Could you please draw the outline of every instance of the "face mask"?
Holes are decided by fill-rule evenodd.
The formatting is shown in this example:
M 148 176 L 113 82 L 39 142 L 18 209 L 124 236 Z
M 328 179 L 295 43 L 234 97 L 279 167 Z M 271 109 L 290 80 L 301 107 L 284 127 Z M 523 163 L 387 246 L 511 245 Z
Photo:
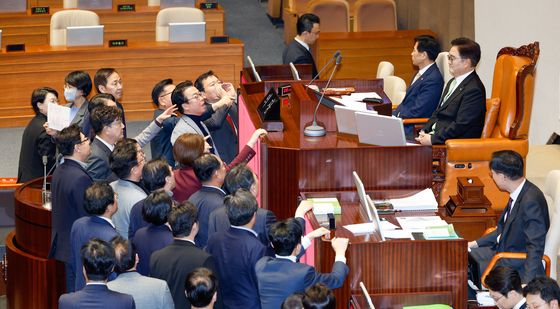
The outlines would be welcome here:
M 67 88 L 69 89 L 64 89 L 64 96 L 66 101 L 68 102 L 72 102 L 75 100 L 77 91 L 77 88 Z

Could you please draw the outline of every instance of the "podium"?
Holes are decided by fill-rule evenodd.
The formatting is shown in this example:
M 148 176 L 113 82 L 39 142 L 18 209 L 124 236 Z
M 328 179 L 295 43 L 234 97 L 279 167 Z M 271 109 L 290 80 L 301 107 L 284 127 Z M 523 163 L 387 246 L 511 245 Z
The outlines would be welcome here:
M 24 184 L 15 191 L 15 230 L 6 237 L 6 252 L 8 264 L 7 275 L 7 292 L 8 308 L 56 308 L 59 296 L 65 292 L 64 264 L 58 261 L 47 258 L 51 241 L 51 211 L 42 207 L 41 200 L 42 177 Z
M 423 146 L 382 147 L 360 144 L 357 136 L 337 133 L 334 111 L 325 106 L 320 106 L 317 114 L 318 120 L 324 123 L 328 133 L 323 137 L 307 137 L 303 135 L 303 128 L 312 120 L 317 98 L 299 82 L 291 82 L 292 90 L 289 100 L 281 105 L 281 116 L 284 126 L 284 132 L 271 132 L 256 148 L 257 156 L 248 164 L 259 176 L 261 184 L 260 206 L 273 211 L 280 220 L 293 216 L 300 192 L 347 190 L 353 190 L 352 171 L 357 171 L 361 176 L 366 189 L 424 189 L 431 186 L 431 148 Z M 255 129 L 262 125 L 256 111 L 259 104 L 270 87 L 276 87 L 279 82 L 266 82 L 242 84 L 239 102 L 240 145 L 244 144 Z M 391 104 L 382 89 L 382 80 L 335 80 L 331 82 L 332 87 L 354 86 L 358 92 L 377 91 L 385 101 L 379 106 L 390 108 Z M 320 87 L 326 82 L 319 80 L 316 84 Z M 368 105 L 368 109 L 374 109 L 374 105 Z
M 321 192 L 303 193 L 302 198 L 327 197 L 337 197 L 342 207 L 341 215 L 335 215 L 336 229 L 329 237 L 349 237 L 350 243 L 346 253 L 347 264 L 350 270 L 347 278 L 341 288 L 333 290 L 340 309 L 354 295 L 363 295 L 359 286 L 360 281 L 364 283 L 371 296 L 376 308 L 400 308 L 404 305 L 414 305 L 443 303 L 459 309 L 467 307 L 467 241 L 463 239 L 441 240 L 417 240 L 389 239 L 382 241 L 374 234 L 354 235 L 343 227 L 344 225 L 367 222 L 367 216 L 361 209 L 357 192 L 345 191 L 343 192 Z M 314 240 L 315 268 L 321 272 L 331 272 L 335 256 L 329 239 Z M 383 199 L 411 195 L 416 190 L 375 190 L 368 192 L 373 199 Z M 418 212 L 399 212 L 396 216 L 418 216 L 435 215 L 434 211 Z M 313 229 L 322 226 L 312 212 L 309 216 Z M 381 217 L 398 226 L 395 215 L 382 215 Z M 353 299 L 360 301 L 358 296 Z

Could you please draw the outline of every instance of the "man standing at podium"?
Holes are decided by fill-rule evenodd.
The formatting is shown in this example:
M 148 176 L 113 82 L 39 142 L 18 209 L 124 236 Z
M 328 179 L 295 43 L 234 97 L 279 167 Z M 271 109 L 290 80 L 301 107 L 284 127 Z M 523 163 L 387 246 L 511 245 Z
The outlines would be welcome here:
M 283 64 L 288 64 L 291 62 L 294 64 L 311 64 L 313 77 L 315 77 L 318 72 L 312 55 L 310 52 L 310 45 L 314 44 L 319 37 L 320 29 L 320 18 L 314 14 L 309 13 L 303 15 L 298 18 L 296 27 L 297 29 L 297 35 L 291 43 L 286 48 L 283 53 Z
M 516 269 L 520 274 L 523 283 L 527 283 L 536 277 L 544 276 L 545 272 L 541 260 L 544 252 L 545 240 L 550 223 L 546 199 L 540 189 L 524 178 L 524 165 L 522 156 L 511 150 L 493 152 L 490 164 L 490 171 L 493 179 L 499 189 L 509 193 L 509 200 L 494 231 L 468 244 L 470 250 L 469 257 L 470 264 L 478 264 L 480 273 L 486 268 L 494 254 L 501 252 L 517 252 L 528 253 L 525 260 L 501 259 L 498 264 Z

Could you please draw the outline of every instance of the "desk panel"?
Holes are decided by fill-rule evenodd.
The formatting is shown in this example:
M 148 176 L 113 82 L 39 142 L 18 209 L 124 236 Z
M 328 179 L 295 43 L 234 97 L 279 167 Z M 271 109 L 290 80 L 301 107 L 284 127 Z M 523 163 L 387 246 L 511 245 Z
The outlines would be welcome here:
M 134 42 L 144 42 L 155 41 L 155 26 L 157 13 L 159 12 L 159 7 L 137 6 L 135 12 L 117 12 L 116 9 L 110 10 L 102 10 L 96 11 L 100 18 L 100 24 L 104 25 L 104 41 L 116 39 L 127 39 L 129 43 Z M 2 48 L 9 44 L 23 43 L 28 46 L 33 45 L 48 45 L 50 32 L 50 19 L 52 14 L 63 9 L 51 9 L 51 14 L 37 15 L 32 15 L 28 9 L 28 13 L 6 13 L 0 14 L 0 27 L 3 31 L 2 36 Z M 221 7 L 217 9 L 204 10 L 206 25 L 206 37 L 218 35 L 224 35 L 224 12 Z
M 381 242 L 376 235 L 370 234 L 355 236 L 350 232 L 342 227 L 343 225 L 366 222 L 364 213 L 359 205 L 359 200 L 355 192 L 305 193 L 304 198 L 337 196 L 342 206 L 342 215 L 335 215 L 337 229 L 329 236 L 349 238 L 350 244 L 346 253 L 347 262 L 350 272 L 342 288 L 333 290 L 337 299 L 337 303 L 344 304 L 350 299 L 351 294 L 360 294 L 359 281 L 364 282 L 370 294 L 380 299 L 388 299 L 395 298 L 395 294 L 402 294 L 408 297 L 415 294 L 426 295 L 435 300 L 444 299 L 451 294 L 451 305 L 455 308 L 466 308 L 467 300 L 467 241 L 463 239 L 449 240 L 398 240 L 394 239 Z M 321 272 L 331 272 L 334 261 L 334 252 L 328 239 L 324 239 L 314 242 L 315 254 L 315 267 Z M 410 194 L 410 190 L 372 191 L 372 199 L 395 197 Z M 398 216 L 408 216 L 425 215 L 429 213 L 408 212 L 398 214 Z M 319 228 L 319 223 L 312 214 L 310 220 L 313 228 Z M 385 217 L 394 224 L 398 224 L 394 215 Z M 381 308 L 393 308 L 385 306 Z
M 48 6 L 54 8 L 62 8 L 63 6 L 63 0 L 27 0 L 28 6 L 28 8 L 39 6 Z M 148 2 L 147 0 L 113 0 L 113 6 L 115 6 L 119 4 L 135 4 L 138 6 L 147 6 Z
M 414 37 L 426 34 L 436 36 L 431 30 L 403 30 L 398 31 L 357 32 L 345 33 L 322 33 L 316 42 L 314 48 L 314 58 L 319 69 L 321 67 L 331 59 L 336 50 L 340 50 L 342 57 L 342 63 L 338 71 L 334 77 L 338 79 L 350 78 L 363 79 L 371 79 L 376 78 L 377 68 L 380 61 L 388 61 L 394 64 L 395 70 L 395 75 L 401 77 L 409 84 L 417 70 L 412 64 L 411 59 L 411 54 L 414 44 Z M 327 70 L 320 76 L 326 80 L 331 70 Z
M 154 110 L 150 95 L 155 83 L 165 78 L 173 78 L 177 83 L 186 79 L 193 80 L 201 74 L 211 69 L 224 81 L 239 84 L 239 73 L 243 67 L 244 44 L 238 40 L 232 39 L 230 44 L 186 43 L 148 42 L 140 44 L 133 43 L 126 47 L 113 48 L 103 47 L 66 47 L 32 46 L 24 52 L 0 53 L 0 92 L 4 94 L 0 99 L 0 127 L 25 126 L 33 114 L 30 104 L 30 95 L 33 89 L 44 86 L 52 87 L 58 90 L 61 102 L 63 102 L 62 88 L 65 76 L 70 72 L 76 70 L 85 70 L 93 77 L 98 68 L 113 67 L 119 71 L 124 83 L 124 94 L 122 100 L 128 120 L 150 120 Z

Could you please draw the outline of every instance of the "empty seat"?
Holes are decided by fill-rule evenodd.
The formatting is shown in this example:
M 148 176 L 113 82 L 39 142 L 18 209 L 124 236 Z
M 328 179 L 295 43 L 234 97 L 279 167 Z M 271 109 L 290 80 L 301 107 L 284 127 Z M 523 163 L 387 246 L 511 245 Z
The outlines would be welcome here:
M 452 78 L 452 76 L 449 70 L 449 64 L 448 57 L 449 53 L 447 52 L 440 52 L 437 57 L 435 62 L 444 80 L 444 85 L 446 85 L 448 81 Z
M 391 101 L 393 105 L 397 105 L 401 103 L 406 93 L 406 82 L 401 78 L 397 76 L 387 76 L 383 77 L 384 83 L 383 90 L 387 95 Z
M 201 10 L 196 8 L 178 7 L 168 8 L 159 11 L 156 20 L 156 41 L 169 41 L 169 23 L 188 22 L 204 22 L 205 20 L 204 14 Z
M 99 25 L 99 16 L 95 13 L 91 11 L 83 10 L 65 10 L 56 12 L 52 15 L 50 25 L 50 46 L 57 46 L 66 45 L 66 27 L 75 26 L 92 26 Z
M 396 6 L 394 0 L 359 0 L 355 2 L 353 15 L 354 17 L 354 32 L 367 31 L 388 31 L 397 30 Z
M 307 6 L 307 12 L 317 15 L 320 19 L 320 26 L 321 32 L 349 32 L 349 4 L 344 0 L 311 0 Z
M 389 76 L 393 76 L 394 74 L 394 65 L 390 62 L 386 61 L 382 61 L 378 64 L 377 75 L 376 73 L 376 78 L 383 78 Z

